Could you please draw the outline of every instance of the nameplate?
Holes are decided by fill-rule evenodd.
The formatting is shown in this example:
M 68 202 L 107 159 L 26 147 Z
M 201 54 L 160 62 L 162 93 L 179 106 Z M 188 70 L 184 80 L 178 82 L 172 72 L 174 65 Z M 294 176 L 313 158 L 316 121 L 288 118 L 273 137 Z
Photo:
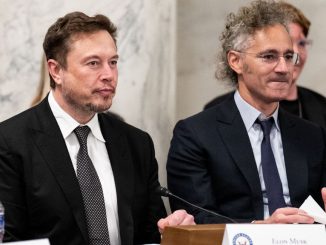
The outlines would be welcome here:
M 311 224 L 309 225 L 305 224 L 227 224 L 225 228 L 222 245 L 311 245 L 326 244 L 326 235 L 325 226 L 321 224 Z
M 24 241 L 14 242 L 10 242 L 4 244 L 17 245 L 50 245 L 50 243 L 48 239 L 39 239 L 35 240 Z

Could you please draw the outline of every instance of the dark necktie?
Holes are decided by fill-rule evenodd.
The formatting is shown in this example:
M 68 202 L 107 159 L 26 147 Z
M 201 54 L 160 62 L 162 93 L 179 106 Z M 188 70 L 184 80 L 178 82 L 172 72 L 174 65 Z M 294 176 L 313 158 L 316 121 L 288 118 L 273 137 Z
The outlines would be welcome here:
M 80 148 L 77 155 L 77 176 L 81 190 L 82 195 L 85 209 L 86 213 L 87 224 L 90 241 L 90 245 L 109 245 L 110 241 L 107 223 L 106 213 L 104 200 L 103 193 L 100 181 L 92 162 L 88 154 L 87 147 L 87 139 L 90 129 L 88 126 L 83 126 L 81 127 L 77 127 L 74 131 L 80 144 Z
M 267 120 L 261 121 L 257 119 L 257 123 L 260 124 L 263 131 L 264 136 L 263 140 L 261 144 L 261 160 L 263 176 L 265 184 L 266 192 L 268 200 L 269 214 L 272 215 L 275 210 L 282 207 L 286 206 L 283 195 L 282 185 L 273 153 L 270 142 L 270 133 L 274 122 L 273 117 Z

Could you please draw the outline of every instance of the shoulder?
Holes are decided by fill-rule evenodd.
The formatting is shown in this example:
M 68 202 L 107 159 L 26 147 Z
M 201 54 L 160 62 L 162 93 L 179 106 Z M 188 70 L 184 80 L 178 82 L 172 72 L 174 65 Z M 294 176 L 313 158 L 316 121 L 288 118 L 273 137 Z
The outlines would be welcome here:
M 35 112 L 36 109 L 34 107 L 29 109 L 28 109 L 10 118 L 5 120 L 0 123 L 0 131 L 2 131 L 2 133 L 5 133 L 14 134 L 16 131 L 17 133 L 31 126 L 35 120 L 36 119 Z
M 182 122 L 183 123 L 196 125 L 198 126 L 202 124 L 206 124 L 213 121 L 216 121 L 216 116 L 217 110 L 215 106 L 190 116 L 186 118 L 180 120 L 178 123 Z
M 231 95 L 231 93 L 225 97 L 225 99 L 219 103 L 207 109 L 187 118 L 183 120 L 182 121 L 199 126 L 200 125 L 201 125 L 207 129 L 218 121 L 224 123 L 230 123 L 233 119 L 234 121 L 235 116 L 239 114 L 239 112 L 236 106 L 233 96 L 233 91 Z
M 178 121 L 174 129 L 173 133 L 174 137 L 183 136 L 186 140 L 189 137 L 193 137 L 197 140 L 202 139 L 203 142 L 208 138 L 216 137 L 218 125 L 222 116 L 224 118 L 223 120 L 228 120 L 229 117 L 232 117 L 233 113 L 232 110 L 228 111 L 229 114 L 224 119 L 225 111 L 228 106 L 227 101 L 222 103 L 207 109 L 184 119 Z
M 297 133 L 297 137 L 305 138 L 311 140 L 312 140 L 323 137 L 324 131 L 324 129 L 320 126 L 312 122 L 305 119 L 300 118 L 284 110 L 280 110 L 279 117 L 279 119 L 281 123 L 282 130 L 293 130 Z
M 30 146 L 31 142 L 35 133 L 35 129 L 40 125 L 38 122 L 39 120 L 35 113 L 35 108 L 31 108 L 16 115 L 0 123 L 0 148 L 7 147 L 13 151 L 18 151 L 26 149 Z
M 204 106 L 204 110 L 208 109 L 209 108 L 213 107 L 219 104 L 229 97 L 230 95 L 231 97 L 234 93 L 234 91 L 231 91 L 231 92 L 221 95 L 215 98 L 210 101 Z
M 312 98 L 312 97 L 319 101 L 320 101 L 326 104 L 326 97 L 317 92 L 314 91 L 310 89 L 304 87 L 298 86 L 298 91 L 299 95 L 303 100 Z
M 150 138 L 149 134 L 143 130 L 140 129 L 134 126 L 129 124 L 121 119 L 121 118 L 116 116 L 109 113 L 99 113 L 98 115 L 100 124 L 103 131 L 104 130 L 108 129 L 113 131 L 107 133 L 109 134 L 113 133 L 118 134 L 122 134 L 125 136 L 133 138 Z

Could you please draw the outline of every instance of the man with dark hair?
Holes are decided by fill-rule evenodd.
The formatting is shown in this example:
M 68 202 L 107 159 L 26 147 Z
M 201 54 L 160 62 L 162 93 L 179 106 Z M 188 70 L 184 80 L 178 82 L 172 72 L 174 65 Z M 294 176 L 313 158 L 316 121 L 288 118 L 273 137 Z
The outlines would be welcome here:
M 296 7 L 286 2 L 280 2 L 279 4 L 281 9 L 287 14 L 289 21 L 288 28 L 293 44 L 294 51 L 298 53 L 300 57 L 300 62 L 295 65 L 293 73 L 293 81 L 286 97 L 280 101 L 280 107 L 295 115 L 315 123 L 326 128 L 326 98 L 322 95 L 309 89 L 297 85 L 297 82 L 306 62 L 308 54 L 308 49 L 312 42 L 308 37 L 310 26 L 310 22 L 304 14 Z M 205 105 L 204 109 L 207 109 L 218 104 L 223 101 L 229 96 L 233 96 L 234 92 L 235 91 L 216 97 Z
M 163 230 L 166 225 L 194 224 L 192 216 L 180 210 L 165 218 L 166 214 L 162 200 L 157 191 L 158 185 L 158 169 L 151 137 L 146 133 L 102 112 L 110 108 L 116 90 L 118 74 L 117 65 L 118 57 L 116 45 L 116 27 L 108 18 L 102 15 L 91 17 L 79 12 L 73 12 L 59 19 L 49 28 L 43 44 L 51 80 L 51 91 L 43 101 L 34 107 L 0 124 L 0 199 L 6 211 L 5 241 L 36 239 L 48 237 L 52 245 L 101 245 L 158 243 L 160 239 L 159 230 Z
M 237 92 L 218 105 L 177 123 L 171 143 L 167 165 L 168 186 L 172 192 L 199 206 L 209 209 L 240 222 L 273 223 L 313 223 L 314 219 L 298 208 L 310 194 L 324 209 L 326 201 L 326 168 L 326 143 L 324 129 L 290 114 L 279 108 L 279 101 L 286 97 L 293 82 L 292 78 L 295 65 L 299 63 L 298 54 L 294 52 L 291 38 L 287 30 L 288 16 L 281 8 L 279 3 L 271 1 L 254 1 L 248 6 L 240 8 L 238 12 L 229 14 L 221 39 L 221 51 L 219 57 L 217 76 L 222 79 L 227 79 L 237 84 Z M 177 201 L 170 200 L 172 210 L 182 208 L 194 215 L 196 223 L 224 223 L 230 220 L 188 207 Z

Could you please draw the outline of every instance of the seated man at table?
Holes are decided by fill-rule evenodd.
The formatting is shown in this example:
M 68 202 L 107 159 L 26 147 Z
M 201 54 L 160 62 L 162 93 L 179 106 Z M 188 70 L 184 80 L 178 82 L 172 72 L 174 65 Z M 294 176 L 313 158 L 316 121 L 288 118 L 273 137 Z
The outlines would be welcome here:
M 286 97 L 291 86 L 294 67 L 299 61 L 298 54 L 294 52 L 292 41 L 287 29 L 287 17 L 277 2 L 267 1 L 254 1 L 247 7 L 240 8 L 238 12 L 230 14 L 221 37 L 222 47 L 218 70 L 219 78 L 228 79 L 238 84 L 236 93 L 218 105 L 179 122 L 175 127 L 167 162 L 168 185 L 171 192 L 197 205 L 231 218 L 239 222 L 276 223 L 313 223 L 314 219 L 298 208 L 310 194 L 323 208 L 326 200 L 326 157 L 326 144 L 324 131 L 321 127 L 296 117 L 279 108 L 279 101 Z M 196 223 L 225 223 L 231 221 L 222 217 L 190 207 L 170 198 L 170 203 L 173 210 L 183 208 L 195 216 Z
M 116 43 L 116 27 L 108 18 L 102 15 L 91 17 L 79 12 L 72 12 L 57 20 L 48 30 L 43 43 L 50 77 L 51 90 L 47 97 L 36 106 L 5 121 L 0 124 L 0 199 L 5 208 L 5 241 L 14 241 L 44 238 L 49 238 L 51 245 L 128 245 L 160 242 L 160 233 L 167 225 L 194 224 L 192 216 L 183 211 L 177 211 L 167 217 L 163 202 L 157 191 L 158 185 L 158 168 L 151 137 L 145 132 L 105 113 L 110 107 L 116 91 L 118 76 L 117 62 L 119 58 Z

